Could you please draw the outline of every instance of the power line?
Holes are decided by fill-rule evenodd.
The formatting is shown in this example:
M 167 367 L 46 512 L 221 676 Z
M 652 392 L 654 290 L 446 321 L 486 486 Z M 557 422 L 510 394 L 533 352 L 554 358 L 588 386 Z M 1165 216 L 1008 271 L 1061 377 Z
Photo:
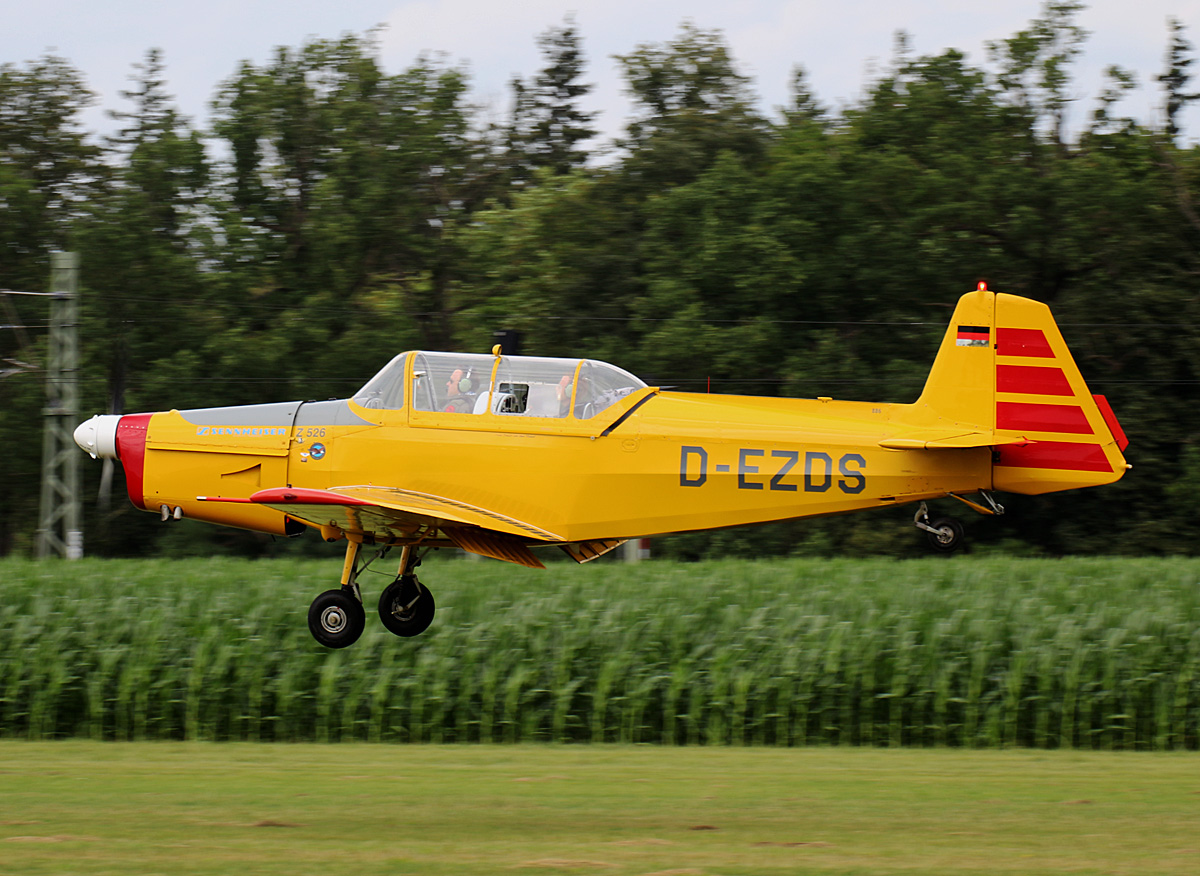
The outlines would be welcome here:
M 614 317 L 541 315 L 538 320 L 580 323 L 673 323 L 682 325 L 736 327 L 771 326 L 775 325 L 825 327 L 910 328 L 925 328 L 946 329 L 947 321 L 792 320 L 767 320 L 751 318 L 731 319 L 688 319 L 645 317 Z M 1200 323 L 1152 323 L 1125 320 L 1119 323 L 1091 323 L 1057 322 L 1060 329 L 1092 328 L 1108 330 L 1151 329 L 1187 329 L 1200 330 Z M 116 322 L 126 326 L 176 324 L 179 317 L 167 315 L 158 316 L 145 315 L 133 317 L 122 317 Z M 27 330 L 49 329 L 49 320 L 37 319 L 24 326 Z M 345 316 L 348 311 L 342 310 L 331 312 L 307 312 L 302 316 L 316 318 L 334 314 Z M 403 314 L 413 320 L 430 314 Z M 19 327 L 14 325 L 0 325 L 0 329 L 10 329 Z
M 759 317 L 707 318 L 656 317 L 635 315 L 619 316 L 603 316 L 572 313 L 568 314 L 540 314 L 537 320 L 560 321 L 578 323 L 669 323 L 695 325 L 751 326 L 762 325 L 792 325 L 815 326 L 945 328 L 949 318 L 934 320 L 859 320 L 767 319 Z M 344 307 L 298 307 L 293 304 L 273 304 L 265 302 L 247 301 L 235 305 L 227 302 L 200 299 L 186 302 L 170 302 L 160 298 L 136 296 L 108 296 L 103 301 L 137 304 L 173 304 L 184 310 L 197 306 L 236 309 L 236 316 L 245 316 L 257 309 L 289 313 L 298 318 L 353 315 L 353 309 Z M 1156 329 L 1200 329 L 1200 323 L 1180 322 L 1161 323 L 1124 320 L 1120 322 L 1057 322 L 1060 328 L 1128 329 L 1132 327 Z M 121 316 L 118 321 L 126 325 L 174 323 L 178 317 L 169 314 L 159 315 L 142 314 L 135 316 Z M 406 311 L 394 315 L 416 320 L 446 316 L 438 311 Z M 49 297 L 58 293 L 31 293 L 0 290 L 0 294 L 12 294 Z M 218 312 L 210 314 L 217 320 L 229 318 Z M 44 327 L 48 327 L 50 321 L 44 320 Z
M 760 317 L 706 318 L 657 317 L 636 315 L 603 316 L 573 313 L 569 314 L 539 314 L 538 319 L 570 322 L 669 323 L 703 325 L 783 325 L 945 328 L 949 318 L 934 320 L 855 320 L 765 319 Z M 116 295 L 103 297 L 102 301 L 138 304 L 174 304 L 181 309 L 199 306 L 236 309 L 239 313 L 261 310 L 288 312 L 298 317 L 345 316 L 353 312 L 351 308 L 334 306 L 297 307 L 294 303 L 274 303 L 250 300 L 236 303 L 221 300 L 199 299 L 183 302 L 174 302 L 160 297 Z M 1167 323 L 1124 320 L 1120 322 L 1057 322 L 1059 327 L 1082 328 L 1126 329 L 1132 327 L 1160 329 L 1183 328 L 1200 328 L 1200 323 L 1171 322 Z M 171 315 L 143 315 L 120 318 L 122 324 L 149 324 L 174 322 L 177 318 Z M 438 311 L 406 311 L 396 315 L 416 320 L 446 316 Z M 0 290 L 0 294 L 51 297 L 59 293 L 41 293 Z M 214 318 L 221 319 L 223 314 L 215 313 Z

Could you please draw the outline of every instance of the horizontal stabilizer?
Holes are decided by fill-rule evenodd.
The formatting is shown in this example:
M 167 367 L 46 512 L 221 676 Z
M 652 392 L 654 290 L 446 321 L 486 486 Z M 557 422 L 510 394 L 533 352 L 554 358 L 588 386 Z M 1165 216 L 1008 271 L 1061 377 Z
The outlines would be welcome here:
M 960 430 L 924 430 L 913 432 L 908 432 L 878 441 L 879 446 L 889 449 L 959 449 L 1007 445 L 1017 445 L 1028 443 L 1023 436 L 1001 435 L 994 432 L 964 432 Z

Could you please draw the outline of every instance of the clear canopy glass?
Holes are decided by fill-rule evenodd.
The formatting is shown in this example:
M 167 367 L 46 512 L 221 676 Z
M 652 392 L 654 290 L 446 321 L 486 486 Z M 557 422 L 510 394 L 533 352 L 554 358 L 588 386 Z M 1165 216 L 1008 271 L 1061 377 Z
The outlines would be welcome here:
M 398 410 L 404 408 L 404 376 L 405 366 L 409 353 L 402 353 L 395 357 L 353 396 L 353 400 L 363 407 L 373 409 Z
M 415 410 L 470 414 L 475 413 L 481 396 L 485 407 L 495 358 L 489 355 L 418 352 L 414 354 L 413 383 L 413 405 Z
M 404 369 L 409 356 L 413 362 L 411 401 L 414 410 L 475 415 L 489 413 L 505 416 L 590 419 L 646 384 L 630 373 L 609 364 L 593 360 L 513 356 L 500 358 L 490 355 L 431 352 L 417 352 L 398 355 L 354 396 L 355 401 L 367 408 L 402 409 L 405 400 Z

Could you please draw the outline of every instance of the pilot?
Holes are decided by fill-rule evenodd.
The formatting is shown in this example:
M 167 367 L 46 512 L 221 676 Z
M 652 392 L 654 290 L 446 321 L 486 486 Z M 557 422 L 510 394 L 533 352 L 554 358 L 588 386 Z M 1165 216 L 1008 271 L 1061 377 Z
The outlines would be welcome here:
M 446 412 L 464 413 L 472 411 L 475 397 L 474 386 L 470 371 L 465 372 L 461 369 L 455 369 L 447 383 L 447 402 L 444 408 Z

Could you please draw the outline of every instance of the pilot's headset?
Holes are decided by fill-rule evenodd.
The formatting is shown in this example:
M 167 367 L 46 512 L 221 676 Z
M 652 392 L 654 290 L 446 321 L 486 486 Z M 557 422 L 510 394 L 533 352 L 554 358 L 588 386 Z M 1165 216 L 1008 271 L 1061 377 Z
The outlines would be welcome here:
M 473 371 L 469 370 L 465 373 L 460 369 L 456 369 L 451 377 L 450 383 L 450 387 L 456 390 L 461 395 L 468 395 L 473 393 L 475 389 L 475 384 L 472 375 Z

